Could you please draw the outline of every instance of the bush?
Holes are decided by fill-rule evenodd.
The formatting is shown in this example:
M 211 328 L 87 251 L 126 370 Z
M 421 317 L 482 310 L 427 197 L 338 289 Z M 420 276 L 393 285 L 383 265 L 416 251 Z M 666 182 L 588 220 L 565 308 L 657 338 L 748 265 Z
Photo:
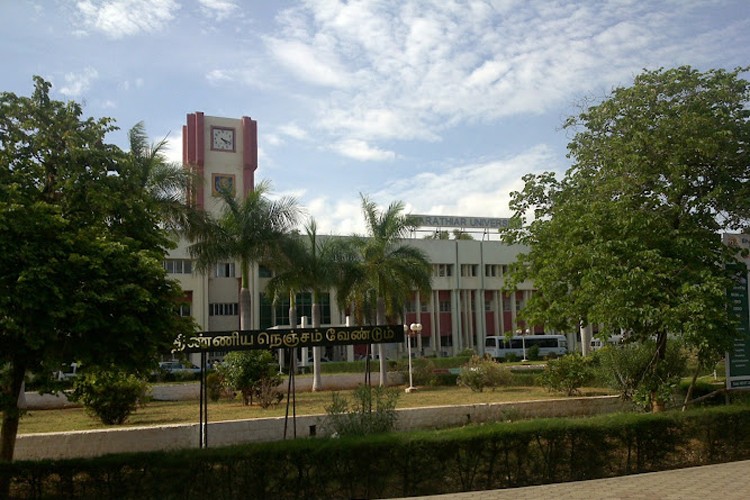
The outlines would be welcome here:
M 496 387 L 509 384 L 512 376 L 509 371 L 502 367 L 489 356 L 480 357 L 475 355 L 471 358 L 467 364 L 462 367 L 458 377 L 458 385 L 470 388 L 474 392 L 482 392 L 486 388 L 491 388 L 494 390 Z
M 327 415 L 324 425 L 332 435 L 343 436 L 356 436 L 393 431 L 397 417 L 395 409 L 399 395 L 398 391 L 392 388 L 360 385 L 354 390 L 353 396 L 354 400 L 351 404 L 348 399 L 336 392 L 332 393 L 332 403 L 325 408 Z
M 533 345 L 527 349 L 526 350 L 527 359 L 531 361 L 536 361 L 540 360 L 540 347 L 537 345 Z
M 550 360 L 541 376 L 541 382 L 544 387 L 551 391 L 561 392 L 569 396 L 579 393 L 579 389 L 591 379 L 591 371 L 588 359 L 578 354 L 569 354 L 555 360 Z
M 74 380 L 74 388 L 69 398 L 73 401 L 81 403 L 89 413 L 97 417 L 106 425 L 122 425 L 133 411 L 145 404 L 148 384 L 136 376 L 113 367 L 108 369 L 100 368 L 89 369 Z
M 208 396 L 211 401 L 216 402 L 220 399 L 224 392 L 224 387 L 225 383 L 222 375 L 216 371 L 213 371 L 207 374 L 206 379 Z
M 437 378 L 435 372 L 436 367 L 433 359 L 422 357 L 417 358 L 413 357 L 412 360 L 412 377 L 414 385 L 420 386 L 437 385 Z M 404 380 L 408 380 L 409 375 L 408 366 L 408 359 L 400 360 L 397 366 L 397 371 L 404 375 Z
M 657 370 L 653 370 L 653 361 L 657 346 L 654 341 L 632 343 L 615 346 L 606 346 L 595 353 L 600 367 L 600 375 L 609 387 L 619 391 L 622 397 L 633 402 L 637 406 L 649 412 L 657 404 L 667 404 L 672 402 L 673 396 L 686 369 L 686 357 L 679 342 L 669 340 L 665 359 L 659 363 Z
M 281 401 L 283 394 L 277 389 L 282 381 L 277 372 L 277 367 L 274 357 L 269 351 L 259 350 L 251 351 L 237 351 L 228 353 L 224 359 L 224 363 L 218 367 L 217 371 L 224 381 L 226 387 L 231 390 L 240 392 L 244 405 L 252 405 L 256 397 L 261 407 L 266 408 Z

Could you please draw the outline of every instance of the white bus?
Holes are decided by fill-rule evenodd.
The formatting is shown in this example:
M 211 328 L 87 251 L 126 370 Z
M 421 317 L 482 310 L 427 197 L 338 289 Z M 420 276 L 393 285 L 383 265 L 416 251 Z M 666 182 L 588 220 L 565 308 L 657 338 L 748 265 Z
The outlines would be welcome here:
M 549 354 L 561 356 L 567 353 L 567 338 L 563 335 L 529 335 L 523 336 L 515 335 L 509 339 L 503 336 L 488 336 L 485 341 L 485 353 L 498 360 L 503 360 L 509 354 L 514 354 L 516 358 L 520 360 L 528 356 L 529 349 L 534 346 L 538 346 L 539 350 L 538 352 L 540 357 L 544 357 Z

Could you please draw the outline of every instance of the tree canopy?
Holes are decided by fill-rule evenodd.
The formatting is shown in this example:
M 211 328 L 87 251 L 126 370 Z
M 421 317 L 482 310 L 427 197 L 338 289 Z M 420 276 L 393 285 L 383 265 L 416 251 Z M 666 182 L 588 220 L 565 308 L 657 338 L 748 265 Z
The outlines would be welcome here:
M 603 325 L 602 335 L 624 332 L 638 341 L 658 337 L 659 357 L 663 357 L 667 335 L 679 336 L 697 350 L 703 362 L 715 361 L 730 346 L 737 327 L 727 311 L 727 290 L 732 278 L 725 264 L 734 258 L 721 242 L 721 232 L 745 229 L 750 213 L 750 86 L 741 76 L 747 69 L 699 71 L 688 67 L 646 71 L 636 77 L 632 86 L 614 89 L 609 97 L 568 119 L 564 127 L 574 133 L 568 147 L 573 164 L 560 181 L 551 173 L 524 176 L 524 189 L 511 195 L 514 225 L 504 232 L 504 242 L 526 244 L 529 251 L 521 255 L 512 273 L 513 283 L 532 278 L 538 291 L 522 311 L 531 323 L 543 323 L 559 330 L 576 331 L 580 323 Z
M 156 362 L 158 353 L 167 351 L 176 334 L 189 331 L 192 325 L 175 314 L 175 301 L 182 295 L 178 285 L 167 279 L 163 266 L 165 251 L 172 242 L 162 228 L 154 200 L 143 185 L 131 156 L 104 141 L 107 133 L 115 129 L 110 119 L 83 118 L 80 105 L 50 99 L 50 84 L 37 76 L 32 97 L 20 97 L 12 93 L 0 93 L 0 404 L 3 412 L 1 461 L 12 459 L 19 414 L 17 401 L 25 375 L 31 372 L 44 379 L 63 362 L 80 361 L 85 367 L 112 364 L 132 371 L 147 370 Z
M 350 259 L 342 258 L 342 275 L 338 288 L 338 298 L 340 305 L 354 304 L 354 315 L 359 322 L 363 319 L 375 320 L 377 324 L 383 324 L 387 321 L 401 321 L 402 312 L 410 294 L 415 288 L 427 296 L 431 287 L 431 264 L 423 251 L 402 240 L 417 224 L 412 216 L 403 213 L 404 205 L 399 201 L 393 202 L 384 210 L 380 210 L 374 202 L 365 196 L 361 195 L 363 213 L 367 229 L 367 236 L 352 236 L 349 242 L 351 253 Z M 384 385 L 387 377 L 383 346 L 379 343 L 380 373 L 380 384 Z M 375 301 L 376 318 L 368 315 L 372 308 Z
M 295 198 L 286 196 L 275 199 L 269 198 L 271 186 L 270 182 L 264 181 L 259 184 L 243 198 L 236 198 L 229 190 L 220 193 L 225 206 L 217 218 L 206 212 L 191 222 L 187 237 L 193 242 L 189 247 L 189 252 L 196 260 L 198 270 L 205 272 L 213 265 L 222 260 L 238 261 L 240 265 L 241 288 L 240 293 L 240 329 L 252 329 L 250 290 L 250 269 L 253 264 L 272 260 L 271 255 L 278 252 L 283 241 L 296 225 L 301 212 Z

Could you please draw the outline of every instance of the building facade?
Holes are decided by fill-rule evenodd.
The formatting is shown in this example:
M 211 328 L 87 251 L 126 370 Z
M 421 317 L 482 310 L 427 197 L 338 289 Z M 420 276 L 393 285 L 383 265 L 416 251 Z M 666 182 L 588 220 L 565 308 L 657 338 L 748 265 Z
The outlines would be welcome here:
M 420 323 L 424 326 L 420 335 L 412 340 L 412 346 L 422 355 L 451 356 L 468 349 L 482 354 L 485 336 L 502 335 L 508 332 L 541 333 L 542 329 L 527 327 L 516 316 L 533 292 L 532 283 L 522 283 L 514 293 L 504 293 L 503 288 L 508 269 L 522 248 L 503 244 L 486 236 L 489 229 L 496 235 L 496 228 L 485 228 L 481 240 L 465 240 L 427 239 L 415 232 L 407 243 L 424 251 L 433 266 L 432 290 L 428 296 L 421 296 L 415 292 L 403 315 L 406 324 Z M 183 129 L 183 162 L 205 181 L 192 194 L 196 206 L 215 214 L 221 213 L 222 203 L 217 191 L 228 188 L 244 194 L 253 189 L 257 158 L 257 123 L 248 117 L 236 119 L 209 116 L 196 112 L 187 115 L 187 122 Z M 237 262 L 219 262 L 207 273 L 197 273 L 188 251 L 188 243 L 182 240 L 165 261 L 165 268 L 181 285 L 185 294 L 180 313 L 192 316 L 202 331 L 224 331 L 239 329 L 239 308 L 240 270 Z M 252 329 L 288 325 L 288 304 L 272 304 L 264 292 L 272 273 L 266 268 L 257 265 L 251 270 Z M 335 289 L 321 296 L 321 319 L 323 324 L 345 324 L 347 319 L 336 303 Z M 331 359 L 350 359 L 364 352 L 367 346 L 355 346 L 355 349 L 337 349 L 325 354 Z M 310 316 L 310 294 L 302 292 L 297 297 L 298 317 Z M 453 218 L 423 216 L 426 231 L 429 226 Z M 398 356 L 404 346 L 395 346 L 389 350 L 389 355 Z M 474 221 L 496 221 L 500 219 L 473 218 Z M 430 232 L 441 229 L 436 225 Z

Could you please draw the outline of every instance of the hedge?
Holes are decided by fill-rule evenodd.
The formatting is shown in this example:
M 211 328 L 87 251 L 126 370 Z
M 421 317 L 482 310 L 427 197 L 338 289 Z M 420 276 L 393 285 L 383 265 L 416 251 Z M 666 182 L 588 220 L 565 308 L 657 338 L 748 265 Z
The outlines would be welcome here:
M 0 479 L 10 481 L 12 498 L 106 498 L 216 499 L 245 497 L 261 499 L 406 497 L 514 487 L 599 478 L 746 459 L 750 458 L 750 406 L 735 405 L 658 414 L 617 414 L 575 419 L 542 419 L 471 426 L 449 430 L 397 433 L 347 439 L 315 438 L 202 450 L 107 456 L 93 459 L 0 463 Z

